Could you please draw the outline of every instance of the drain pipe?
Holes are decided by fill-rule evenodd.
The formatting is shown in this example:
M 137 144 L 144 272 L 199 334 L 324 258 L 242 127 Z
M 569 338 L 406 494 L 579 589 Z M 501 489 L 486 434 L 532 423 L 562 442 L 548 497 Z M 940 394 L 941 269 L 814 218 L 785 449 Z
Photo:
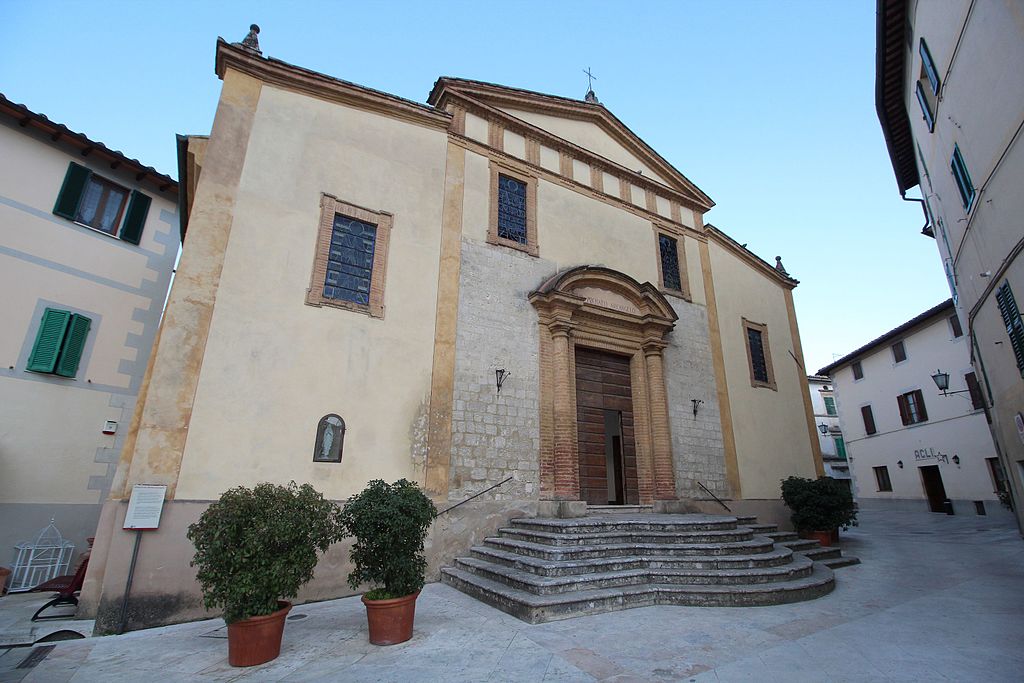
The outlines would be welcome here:
M 932 228 L 926 203 L 924 199 L 920 198 L 907 197 L 904 190 L 901 194 L 901 198 L 903 201 L 920 203 L 925 217 L 925 223 L 920 232 L 924 235 L 934 239 L 935 237 L 933 228 Z

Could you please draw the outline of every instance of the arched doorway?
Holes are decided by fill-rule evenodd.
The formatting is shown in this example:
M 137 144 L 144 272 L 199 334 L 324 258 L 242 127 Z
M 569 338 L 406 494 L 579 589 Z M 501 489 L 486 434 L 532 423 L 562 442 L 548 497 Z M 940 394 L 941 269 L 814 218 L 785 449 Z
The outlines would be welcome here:
M 662 294 L 651 283 L 641 283 L 620 272 L 597 266 L 581 266 L 552 276 L 529 296 L 538 313 L 540 326 L 540 495 L 545 500 L 651 504 L 654 500 L 676 499 L 663 355 L 667 336 L 678 318 Z

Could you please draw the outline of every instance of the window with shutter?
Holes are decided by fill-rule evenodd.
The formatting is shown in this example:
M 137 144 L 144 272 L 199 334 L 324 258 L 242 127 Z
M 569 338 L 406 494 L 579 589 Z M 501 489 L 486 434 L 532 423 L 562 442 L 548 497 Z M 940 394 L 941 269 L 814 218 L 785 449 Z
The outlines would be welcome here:
M 907 357 L 904 342 L 901 340 L 892 345 L 891 349 L 893 354 L 894 362 L 899 363 L 905 361 Z
M 861 410 L 866 434 L 871 435 L 876 433 L 876 428 L 872 409 L 870 405 L 862 406 Z
M 856 361 L 852 363 L 851 367 L 854 379 L 855 380 L 861 380 L 864 376 L 861 361 Z
M 834 442 L 836 450 L 837 455 L 840 459 L 847 460 L 847 455 L 844 441 L 842 437 L 834 437 Z
M 965 373 L 965 381 L 968 389 L 972 404 L 973 409 L 981 409 L 985 407 L 980 385 L 974 372 Z
M 823 398 L 826 411 L 826 414 L 830 416 L 836 416 L 837 414 L 835 402 L 835 398 L 831 396 L 827 396 Z
M 881 466 L 879 467 L 873 467 L 873 471 L 875 475 L 878 491 L 883 492 L 892 492 L 892 487 L 888 471 L 887 466 Z
M 897 397 L 900 411 L 901 420 L 904 425 L 911 425 L 926 421 L 928 419 L 921 390 L 914 390 Z
M 92 320 L 86 316 L 59 309 L 46 308 L 43 315 L 34 345 L 29 357 L 26 369 L 32 372 L 54 374 L 72 379 L 76 376 Z
M 132 191 L 95 174 L 84 166 L 71 162 L 53 210 L 54 214 L 134 244 L 139 244 L 151 201 L 150 197 L 138 191 Z
M 950 168 L 958 189 L 964 209 L 967 213 L 971 210 L 976 194 L 976 192 L 965 162 L 959 149 L 958 145 L 954 145 L 954 150 L 952 155 Z
M 958 315 L 954 314 L 955 315 L 950 316 L 949 321 L 953 335 L 953 338 L 959 338 L 963 336 L 962 328 L 959 320 Z
M 1024 376 L 1024 326 L 1019 309 L 1016 303 L 1015 298 L 1008 282 L 1006 282 L 996 291 L 996 299 L 1011 345 L 1019 372 Z

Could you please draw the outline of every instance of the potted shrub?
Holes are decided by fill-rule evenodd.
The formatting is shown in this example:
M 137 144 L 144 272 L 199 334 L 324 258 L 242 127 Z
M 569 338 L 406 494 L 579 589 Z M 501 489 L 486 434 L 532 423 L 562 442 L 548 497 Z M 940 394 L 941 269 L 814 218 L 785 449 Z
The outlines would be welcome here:
M 830 546 L 834 540 L 838 540 L 838 529 L 857 525 L 855 504 L 851 493 L 847 488 L 831 477 L 822 477 L 816 480 L 790 476 L 781 482 L 782 496 L 785 503 L 792 511 L 791 521 L 803 538 L 814 538 L 825 546 Z
M 202 589 L 206 609 L 222 608 L 228 632 L 229 663 L 233 666 L 254 666 L 271 660 L 279 656 L 285 618 L 292 605 L 286 599 L 295 598 L 300 587 L 312 578 L 318 559 L 317 552 L 323 552 L 341 537 L 340 509 L 307 484 L 300 486 L 291 481 L 287 486 L 262 483 L 252 488 L 238 487 L 230 489 L 206 509 L 197 522 L 189 526 L 187 536 L 196 549 L 192 565 L 198 567 L 197 577 Z
M 389 646 L 412 638 L 415 603 L 425 579 L 426 561 L 423 555 L 425 535 L 436 514 L 436 507 L 415 483 L 402 479 L 392 484 L 379 480 L 372 480 L 363 491 L 349 499 L 342 509 L 341 522 L 347 534 L 356 538 L 351 554 L 353 569 L 347 579 L 353 589 L 368 583 L 372 588 L 361 597 L 367 611 L 370 643 Z

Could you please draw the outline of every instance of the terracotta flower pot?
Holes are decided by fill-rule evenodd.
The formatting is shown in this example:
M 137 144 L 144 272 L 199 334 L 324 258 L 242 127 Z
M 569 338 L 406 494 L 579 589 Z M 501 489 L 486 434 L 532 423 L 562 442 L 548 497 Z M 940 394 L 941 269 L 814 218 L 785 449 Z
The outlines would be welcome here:
M 279 656 L 286 617 L 292 606 L 290 602 L 278 600 L 279 609 L 271 614 L 244 619 L 227 625 L 228 637 L 229 665 L 237 667 L 255 666 L 273 660 Z
M 413 594 L 399 598 L 383 600 L 369 600 L 363 595 L 362 601 L 366 607 L 369 629 L 369 639 L 372 644 L 379 645 L 388 645 L 401 643 L 411 639 L 413 632 L 413 625 L 415 613 L 415 606 L 419 591 Z
M 819 544 L 825 547 L 831 547 L 833 543 L 833 534 L 838 532 L 828 531 L 816 531 L 799 531 L 799 537 L 806 539 L 815 540 L 819 542 Z

